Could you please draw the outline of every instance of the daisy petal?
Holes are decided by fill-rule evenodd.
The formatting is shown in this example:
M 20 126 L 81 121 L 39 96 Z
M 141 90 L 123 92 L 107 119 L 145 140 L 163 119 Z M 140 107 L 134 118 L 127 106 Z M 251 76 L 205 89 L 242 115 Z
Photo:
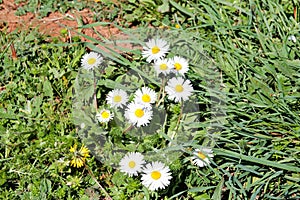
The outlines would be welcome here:
M 155 102 L 157 97 L 157 96 L 156 92 L 152 89 L 147 87 L 142 87 L 142 88 L 138 90 L 135 92 L 135 96 L 134 99 L 136 103 L 140 103 L 144 105 L 150 105 L 150 104 Z
M 140 153 L 136 153 L 133 152 L 129 153 L 121 159 L 120 164 L 120 171 L 125 173 L 129 176 L 137 176 L 138 174 L 138 172 L 140 172 L 145 162 L 144 160 L 144 156 Z
M 96 116 L 99 122 L 105 123 L 108 122 L 113 119 L 114 115 L 111 111 L 106 109 L 102 109 Z
M 118 107 L 122 108 L 124 104 L 125 105 L 128 101 L 128 97 L 127 93 L 123 90 L 119 89 L 115 89 L 111 91 L 110 91 L 107 96 L 106 99 L 107 103 L 110 104 L 111 107 L 115 107 L 118 108 Z
M 168 59 L 158 59 L 160 60 L 156 60 L 154 64 L 154 69 L 156 70 L 157 74 L 161 74 L 166 75 L 170 73 L 172 68 L 172 64 L 170 60 Z
M 135 125 L 138 127 L 148 125 L 150 122 L 151 121 L 153 112 L 152 113 L 152 108 L 148 106 L 146 106 L 140 103 L 133 102 L 131 103 L 130 103 L 125 111 L 125 118 L 127 118 L 131 124 Z
M 155 61 L 162 58 L 168 53 L 169 47 L 168 43 L 165 41 L 161 39 L 150 39 L 147 43 L 146 41 L 146 46 L 143 47 L 143 51 L 142 54 L 143 58 L 146 58 L 146 61 L 150 63 L 151 61 Z
M 142 178 L 142 184 L 148 188 L 153 191 L 160 189 L 163 189 L 170 184 L 170 179 L 172 178 L 169 167 L 165 166 L 163 163 L 159 162 L 151 162 L 153 163 L 149 163 L 144 167 L 142 172 L 143 174 L 141 180 Z
M 206 166 L 211 163 L 210 162 L 209 158 L 213 158 L 214 157 L 213 152 L 211 148 L 202 147 L 201 149 L 195 149 L 195 151 L 193 153 L 195 156 L 192 157 L 192 160 L 193 164 L 197 165 L 198 167 L 202 167 Z
M 170 61 L 173 68 L 173 72 L 183 75 L 187 72 L 189 68 L 188 63 L 188 62 L 185 58 L 177 56 L 176 56 Z
M 100 54 L 99 54 L 95 52 L 89 52 L 91 53 L 87 53 L 82 57 L 81 62 L 81 64 L 84 69 L 89 70 L 94 69 L 94 68 L 99 66 L 102 63 L 103 59 Z
M 193 90 L 194 91 L 190 81 L 189 80 L 185 80 L 181 77 L 175 78 L 177 77 L 173 77 L 173 78 L 169 80 L 165 89 L 168 95 L 168 97 L 170 100 L 174 100 L 175 102 L 179 102 L 182 100 L 184 101 L 189 99 L 189 98 L 192 94 Z

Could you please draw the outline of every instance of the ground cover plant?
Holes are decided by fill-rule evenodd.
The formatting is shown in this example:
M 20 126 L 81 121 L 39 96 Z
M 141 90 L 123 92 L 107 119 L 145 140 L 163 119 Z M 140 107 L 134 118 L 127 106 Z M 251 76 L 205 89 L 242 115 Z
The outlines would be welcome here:
M 0 156 L 0 198 L 5 199 L 207 199 L 300 199 L 300 165 L 299 161 L 300 141 L 300 120 L 299 91 L 300 79 L 298 2 L 288 1 L 226 1 L 216 0 L 208 2 L 199 0 L 191 2 L 175 1 L 140 1 L 147 6 L 140 8 L 136 1 L 114 3 L 103 1 L 100 6 L 112 5 L 120 9 L 110 15 L 95 15 L 95 19 L 119 20 L 119 27 L 122 33 L 137 37 L 125 38 L 103 38 L 99 32 L 97 39 L 80 33 L 67 42 L 41 35 L 37 31 L 1 33 L 0 126 L 1 137 Z M 170 89 L 161 85 L 162 78 L 167 76 L 162 72 L 158 77 L 154 67 L 157 60 L 152 50 L 163 49 L 169 44 L 169 50 L 162 56 L 174 61 L 169 67 L 179 71 L 169 78 L 189 80 L 191 94 L 176 98 L 169 93 Z M 143 107 L 137 113 L 152 111 L 144 121 L 139 121 L 130 114 L 130 102 L 114 109 L 113 96 L 125 97 L 123 93 L 117 93 L 115 89 L 123 89 L 128 95 L 128 101 L 133 102 L 141 95 L 149 94 L 152 109 Z M 184 71 L 174 63 L 175 56 L 185 58 L 189 65 Z M 78 25 L 87 28 L 108 24 L 99 22 L 94 24 Z M 188 111 L 181 109 L 192 98 Z M 117 44 L 123 42 L 133 44 L 129 47 Z M 156 45 L 147 44 L 151 39 L 156 39 Z M 83 43 L 79 37 L 84 37 L 90 41 Z M 157 114 L 165 117 L 155 122 Z M 158 113 L 162 106 L 166 115 Z M 128 28 L 130 23 L 136 25 L 135 29 Z M 157 28 L 149 30 L 149 23 Z M 93 65 L 93 58 L 100 62 Z M 183 66 L 185 61 L 176 59 Z M 147 12 L 144 18 L 137 17 Z M 161 181 L 153 184 L 153 179 Z M 166 42 L 158 42 L 158 38 Z M 154 175 L 149 179 L 149 173 Z M 125 84 L 126 88 L 119 87 Z

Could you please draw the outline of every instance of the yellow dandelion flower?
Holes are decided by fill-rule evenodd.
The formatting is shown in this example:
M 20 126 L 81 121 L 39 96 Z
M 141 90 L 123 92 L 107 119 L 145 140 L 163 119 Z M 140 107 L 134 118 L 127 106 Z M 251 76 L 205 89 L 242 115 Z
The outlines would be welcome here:
M 74 144 L 74 146 L 70 148 L 70 152 L 73 153 L 72 160 L 71 158 L 70 165 L 75 167 L 78 168 L 82 167 L 83 166 L 85 162 L 87 157 L 90 157 L 89 153 L 89 149 L 87 148 L 86 148 L 83 144 L 79 150 L 77 150 L 77 144 Z

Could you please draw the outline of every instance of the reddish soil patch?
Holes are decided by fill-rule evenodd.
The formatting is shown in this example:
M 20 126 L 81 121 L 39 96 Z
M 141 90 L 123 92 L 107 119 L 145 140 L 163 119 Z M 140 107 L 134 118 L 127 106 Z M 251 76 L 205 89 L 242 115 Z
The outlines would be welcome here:
M 48 16 L 41 19 L 38 19 L 36 15 L 32 13 L 28 13 L 22 16 L 16 16 L 15 13 L 18 7 L 13 0 L 3 0 L 3 4 L 0 4 L 0 31 L 11 32 L 15 30 L 29 30 L 29 28 L 37 28 L 41 34 L 53 36 L 61 36 L 61 30 L 66 28 L 70 28 L 69 30 L 68 37 L 76 35 L 76 32 L 78 25 L 76 18 L 80 16 L 84 24 L 94 23 L 93 18 L 94 13 L 87 9 L 80 11 L 73 10 L 68 12 L 64 14 L 58 12 L 50 13 Z M 104 37 L 108 38 L 119 33 L 119 31 L 117 28 L 110 26 L 102 27 L 104 26 L 98 26 L 94 28 Z M 95 32 L 91 29 L 81 29 L 81 32 L 94 38 L 97 38 Z M 76 31 L 72 31 L 73 28 Z

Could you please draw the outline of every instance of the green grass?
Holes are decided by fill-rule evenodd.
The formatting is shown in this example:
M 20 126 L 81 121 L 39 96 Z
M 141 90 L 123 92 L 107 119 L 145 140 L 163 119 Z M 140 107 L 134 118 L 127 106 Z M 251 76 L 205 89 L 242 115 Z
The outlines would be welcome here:
M 193 64 L 187 76 L 197 88 L 197 97 L 200 108 L 200 122 L 191 125 L 199 130 L 194 138 L 197 145 L 208 144 L 214 147 L 214 159 L 209 167 L 201 168 L 192 165 L 186 153 L 169 165 L 173 178 L 170 186 L 163 190 L 151 193 L 141 185 L 138 178 L 129 178 L 106 163 L 102 163 L 94 157 L 88 158 L 86 167 L 76 169 L 65 164 L 73 155 L 68 151 L 72 145 L 85 143 L 72 120 L 73 92 L 76 87 L 75 80 L 80 70 L 80 60 L 85 51 L 85 45 L 93 49 L 99 40 L 84 44 L 74 37 L 73 43 L 64 43 L 59 40 L 40 35 L 35 31 L 16 33 L 1 33 L 0 42 L 0 88 L 0 135 L 0 199 L 98 199 L 105 196 L 104 190 L 114 199 L 300 199 L 300 101 L 299 18 L 294 18 L 293 11 L 294 7 L 299 8 L 299 3 L 288 1 L 230 1 L 214 0 L 210 2 L 199 1 L 190 2 L 174 1 L 165 4 L 161 1 L 141 1 L 148 6 L 134 10 L 138 6 L 135 1 L 112 3 L 116 8 L 125 8 L 109 15 L 105 13 L 99 14 L 96 19 L 121 20 L 121 25 L 126 27 L 130 23 L 134 23 L 147 33 L 146 26 L 150 23 L 157 26 L 168 25 L 171 32 L 186 37 L 187 41 L 194 41 L 188 48 L 202 51 L 211 58 L 215 71 L 210 80 L 206 80 L 207 71 Z M 104 79 L 112 85 L 116 77 L 135 67 L 141 60 L 129 53 L 114 57 Z M 142 150 L 146 150 L 154 145 L 164 145 L 162 139 L 152 136 L 141 142 Z M 96 96 L 103 102 L 105 93 L 112 87 L 104 82 Z M 12 59 L 10 48 L 12 43 L 15 47 L 19 59 Z M 186 51 L 186 56 L 196 63 L 201 55 L 194 57 L 191 52 Z M 173 116 L 178 112 L 178 107 L 172 107 L 169 111 Z M 293 34 L 298 39 L 295 43 L 287 38 Z M 120 130 L 114 129 L 113 137 L 118 138 Z M 172 118 L 168 127 L 172 128 L 176 118 Z M 101 6 L 107 6 L 110 2 L 103 1 Z M 182 28 L 174 29 L 175 24 L 179 24 Z

